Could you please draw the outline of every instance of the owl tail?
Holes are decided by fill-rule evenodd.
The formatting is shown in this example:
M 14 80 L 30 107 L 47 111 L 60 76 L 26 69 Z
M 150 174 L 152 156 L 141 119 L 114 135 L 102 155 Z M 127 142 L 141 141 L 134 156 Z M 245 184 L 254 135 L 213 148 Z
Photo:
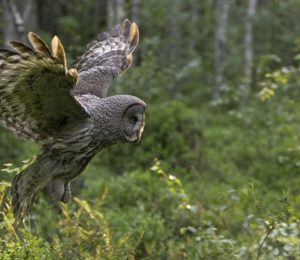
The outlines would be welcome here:
M 11 191 L 12 199 L 13 211 L 15 218 L 17 222 L 23 219 L 26 215 L 30 209 L 33 203 L 35 198 L 38 191 L 38 187 L 35 187 L 35 189 L 32 189 L 33 184 L 27 183 L 25 174 L 22 172 L 14 177 L 12 183 Z
M 11 191 L 13 212 L 17 223 L 23 220 L 26 215 L 28 214 L 30 209 L 36 198 L 38 192 L 50 179 L 51 181 L 51 176 L 47 176 L 46 174 L 43 174 L 44 171 L 39 159 L 38 159 L 30 165 L 24 170 L 13 178 L 12 183 Z

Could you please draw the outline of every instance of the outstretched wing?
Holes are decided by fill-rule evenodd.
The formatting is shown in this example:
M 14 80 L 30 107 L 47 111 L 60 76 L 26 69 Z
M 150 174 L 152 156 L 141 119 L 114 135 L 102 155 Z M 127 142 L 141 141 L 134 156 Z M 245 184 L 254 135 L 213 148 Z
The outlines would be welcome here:
M 75 69 L 67 71 L 66 60 L 64 49 L 59 39 L 55 36 L 52 41 L 52 52 L 48 47 L 38 36 L 33 33 L 29 33 L 28 37 L 33 49 L 30 48 L 21 43 L 13 41 L 10 44 L 14 51 L 0 49 L 0 121 L 19 136 L 26 139 L 32 139 L 39 142 L 47 141 L 54 134 L 62 129 L 66 124 L 88 115 L 73 97 L 71 91 L 77 80 L 77 73 Z
M 133 58 L 132 54 L 139 40 L 139 34 L 138 29 L 135 23 L 131 23 L 127 18 L 121 25 L 116 25 L 112 30 L 110 34 L 106 32 L 102 33 L 98 36 L 98 40 L 95 40 L 88 45 L 88 50 L 73 64 L 78 72 L 78 81 L 74 89 L 74 94 L 92 94 L 102 98 L 105 97 L 111 80 L 127 70 L 130 66 Z

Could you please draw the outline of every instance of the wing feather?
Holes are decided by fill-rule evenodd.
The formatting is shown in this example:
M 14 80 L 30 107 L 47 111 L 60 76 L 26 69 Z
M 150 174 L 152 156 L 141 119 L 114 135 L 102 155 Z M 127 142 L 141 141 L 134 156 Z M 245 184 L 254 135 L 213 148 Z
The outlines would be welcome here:
M 48 46 L 47 45 L 39 36 L 32 32 L 29 32 L 28 34 L 28 38 L 32 46 L 36 51 L 49 57 L 52 57 L 51 52 Z
M 78 71 L 78 81 L 73 91 L 76 94 L 92 94 L 101 97 L 105 97 L 111 80 L 123 73 L 131 66 L 133 58 L 132 54 L 138 43 L 139 39 L 139 33 L 137 25 L 126 19 L 121 25 L 117 25 L 112 29 L 110 33 L 104 32 L 98 35 L 97 39 L 88 44 L 88 50 L 75 62 L 74 66 Z
M 53 55 L 56 58 L 63 64 L 65 68 L 67 68 L 67 64 L 65 51 L 63 46 L 61 42 L 57 36 L 54 36 L 51 42 L 52 49 Z
M 15 41 L 10 41 L 9 44 L 12 48 L 20 54 L 22 53 L 24 57 L 25 54 L 32 55 L 34 54 L 34 52 L 31 48 L 27 46 L 22 43 Z
M 53 56 L 47 45 L 35 34 L 29 32 L 29 39 L 32 45 L 33 49 L 21 43 L 13 41 L 9 43 L 15 51 L 0 49 L 0 121 L 19 136 L 26 139 L 32 139 L 39 142 L 46 142 L 52 138 L 68 124 L 87 116 L 85 111 L 70 93 L 77 80 L 77 71 L 74 69 L 67 71 L 65 54 L 61 43 L 57 37 L 57 44 L 53 50 Z

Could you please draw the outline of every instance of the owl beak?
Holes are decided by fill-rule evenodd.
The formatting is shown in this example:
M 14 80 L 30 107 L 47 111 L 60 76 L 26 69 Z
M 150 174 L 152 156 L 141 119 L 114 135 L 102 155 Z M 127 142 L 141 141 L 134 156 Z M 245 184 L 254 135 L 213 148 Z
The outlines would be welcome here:
M 139 143 L 143 134 L 145 125 L 145 123 L 143 123 L 141 127 L 136 132 L 132 137 L 128 137 L 126 138 L 128 142 L 133 143 Z
M 139 143 L 143 134 L 145 125 L 145 123 L 143 123 L 137 134 L 137 139 L 136 143 Z

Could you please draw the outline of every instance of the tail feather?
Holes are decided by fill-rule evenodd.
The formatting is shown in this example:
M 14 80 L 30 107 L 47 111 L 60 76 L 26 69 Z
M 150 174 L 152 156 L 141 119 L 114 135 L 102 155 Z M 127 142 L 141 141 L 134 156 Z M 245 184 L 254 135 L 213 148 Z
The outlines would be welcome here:
M 21 173 L 17 175 L 13 178 L 11 190 L 12 199 L 13 211 L 15 218 L 18 222 L 22 220 L 29 212 L 39 190 L 39 187 L 30 187 L 33 185 L 28 185 L 28 182 L 27 184 L 23 181 L 24 177 L 24 173 Z
M 38 159 L 34 163 L 28 166 L 25 170 L 18 174 L 13 178 L 12 183 L 11 191 L 13 211 L 15 218 L 17 222 L 21 221 L 29 212 L 36 198 L 39 191 L 45 184 L 51 180 L 51 176 L 47 175 L 48 174 L 43 174 L 42 168 Z

